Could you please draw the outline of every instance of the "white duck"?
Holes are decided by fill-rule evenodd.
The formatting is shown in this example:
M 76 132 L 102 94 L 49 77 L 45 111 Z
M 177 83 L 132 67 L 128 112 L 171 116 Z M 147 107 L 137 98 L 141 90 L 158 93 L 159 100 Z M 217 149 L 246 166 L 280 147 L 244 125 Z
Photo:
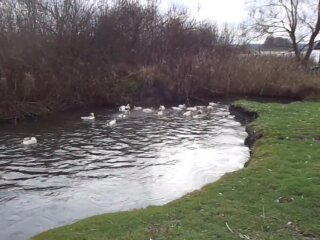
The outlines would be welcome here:
M 217 104 L 213 102 L 209 102 L 209 106 L 216 106 Z
M 146 113 L 152 113 L 154 111 L 150 108 L 144 108 L 142 111 Z
M 196 109 L 201 109 L 205 108 L 205 106 L 199 105 L 194 107 L 198 108 Z
M 37 139 L 34 137 L 26 137 L 25 139 L 24 137 L 22 144 L 25 145 L 32 145 L 37 143 Z
M 165 106 L 164 105 L 160 105 L 159 110 L 160 111 L 164 111 L 165 110 Z
M 109 120 L 108 126 L 110 126 L 110 127 L 115 125 L 116 124 L 116 120 L 115 119 L 110 121 Z
M 181 111 L 183 110 L 179 107 L 173 107 L 171 108 L 175 111 Z
M 204 110 L 199 109 L 198 111 L 197 109 L 197 114 L 192 117 L 195 119 L 199 119 L 205 116 L 204 112 L 202 111 Z
M 134 106 L 133 110 L 138 111 L 138 110 L 142 110 L 143 108 L 142 107 L 138 107 Z
M 191 111 L 197 111 L 197 107 L 190 107 L 186 108 L 186 110 Z
M 192 112 L 190 111 L 188 111 L 184 113 L 183 116 L 191 116 L 192 114 Z
M 125 110 L 129 111 L 131 109 L 130 104 L 128 104 L 125 106 Z
M 194 115 L 193 118 L 195 119 L 199 119 L 203 117 L 203 115 L 197 114 L 198 115 Z
M 126 110 L 126 106 L 123 105 L 119 107 L 119 111 L 121 112 L 125 112 Z
M 95 120 L 95 116 L 94 113 L 91 113 L 90 116 L 86 116 L 80 118 L 83 120 Z

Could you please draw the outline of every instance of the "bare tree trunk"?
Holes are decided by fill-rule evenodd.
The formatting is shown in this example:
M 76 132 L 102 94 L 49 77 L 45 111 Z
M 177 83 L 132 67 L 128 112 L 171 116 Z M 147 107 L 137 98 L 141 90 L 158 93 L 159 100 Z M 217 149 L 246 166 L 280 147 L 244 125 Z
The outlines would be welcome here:
M 296 33 L 292 32 L 290 33 L 290 37 L 292 41 L 292 46 L 297 60 L 300 61 L 300 50 L 298 46 L 298 44 L 296 40 L 295 34 Z
M 313 32 L 312 33 L 308 44 L 308 48 L 306 54 L 304 58 L 304 62 L 307 62 L 309 59 L 314 47 L 314 43 L 315 39 L 319 33 L 320 29 L 320 0 L 319 0 L 318 5 L 318 16 L 316 25 Z

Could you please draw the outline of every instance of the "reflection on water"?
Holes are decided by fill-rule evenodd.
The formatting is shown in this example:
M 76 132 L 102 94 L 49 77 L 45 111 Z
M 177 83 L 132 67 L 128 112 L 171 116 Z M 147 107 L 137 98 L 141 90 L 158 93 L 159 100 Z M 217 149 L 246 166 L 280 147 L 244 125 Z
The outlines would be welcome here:
M 247 135 L 243 127 L 229 115 L 228 107 L 221 105 L 202 119 L 183 117 L 181 113 L 176 113 L 166 109 L 164 116 L 159 117 L 154 114 L 132 113 L 128 118 L 118 121 L 116 126 L 108 127 L 106 123 L 116 115 L 109 110 L 96 111 L 97 119 L 93 122 L 82 122 L 79 117 L 85 112 L 73 112 L 49 121 L 25 123 L 15 128 L 2 127 L 0 141 L 0 240 L 22 240 L 42 231 L 99 213 L 119 211 L 166 203 L 217 179 L 227 172 L 238 170 L 243 167 L 249 156 L 249 149 L 242 144 Z M 23 146 L 20 140 L 27 136 L 36 136 L 39 144 L 32 146 Z

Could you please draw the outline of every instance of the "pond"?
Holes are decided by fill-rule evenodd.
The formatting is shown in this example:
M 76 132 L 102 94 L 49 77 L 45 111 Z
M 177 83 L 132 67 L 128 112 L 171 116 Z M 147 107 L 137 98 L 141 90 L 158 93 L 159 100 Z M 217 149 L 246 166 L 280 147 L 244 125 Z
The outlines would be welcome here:
M 97 214 L 141 208 L 152 205 L 161 205 L 167 203 L 218 179 L 226 173 L 241 169 L 249 158 L 249 149 L 243 144 L 247 134 L 244 127 L 231 116 L 227 105 L 219 104 L 201 118 L 194 118 L 172 110 L 165 110 L 163 116 L 152 113 L 145 113 L 136 110 L 123 119 L 118 119 L 117 124 L 111 127 L 107 124 L 109 120 L 115 118 L 118 113 L 113 109 L 85 109 L 64 113 L 48 119 L 22 123 L 15 127 L 7 125 L 0 126 L 0 240 L 25 240 L 40 232 Z M 25 146 L 21 144 L 23 137 L 35 136 L 39 143 L 31 146 Z M 96 115 L 96 121 L 82 121 L 79 117 L 93 111 Z

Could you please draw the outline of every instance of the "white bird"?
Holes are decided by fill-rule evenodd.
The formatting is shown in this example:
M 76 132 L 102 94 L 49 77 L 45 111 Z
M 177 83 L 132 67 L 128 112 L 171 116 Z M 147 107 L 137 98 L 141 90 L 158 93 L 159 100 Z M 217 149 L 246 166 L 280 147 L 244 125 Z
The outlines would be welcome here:
M 128 104 L 125 106 L 125 110 L 130 110 L 131 109 L 130 104 Z
M 90 116 L 86 116 L 80 118 L 83 120 L 94 120 L 95 118 L 95 117 L 94 113 L 91 113 Z
M 194 107 L 198 108 L 196 109 L 202 109 L 206 107 L 204 106 L 199 105 Z
M 143 108 L 142 107 L 138 107 L 134 106 L 133 110 L 137 111 L 138 110 L 142 110 Z
M 191 111 L 197 111 L 197 108 L 195 107 L 189 107 L 187 108 L 186 109 L 186 110 Z
M 146 113 L 150 113 L 154 111 L 150 108 L 144 108 L 142 111 Z
M 114 126 L 116 124 L 116 120 L 115 119 L 110 121 L 109 120 L 108 126 Z
M 119 107 L 119 111 L 121 112 L 125 112 L 126 110 L 126 106 L 123 105 Z
M 205 116 L 205 114 L 203 114 L 203 110 L 199 109 L 197 112 L 197 114 L 192 117 L 195 119 L 199 119 Z
M 25 145 L 32 145 L 37 143 L 37 139 L 34 137 L 26 137 L 25 139 L 24 137 L 22 144 Z
M 209 106 L 216 106 L 217 104 L 213 102 L 209 102 Z
M 203 117 L 203 115 L 199 114 L 195 115 L 192 117 L 195 119 L 199 119 Z
M 165 109 L 164 105 L 160 105 L 159 109 L 160 111 L 164 111 Z
M 158 111 L 157 114 L 158 116 L 162 116 L 163 115 L 163 111 Z
M 229 113 L 222 111 L 218 111 L 213 114 L 216 116 L 225 116 L 229 115 Z
M 191 116 L 192 112 L 190 111 L 188 111 L 184 113 L 183 116 Z
M 175 111 L 181 111 L 183 110 L 179 107 L 173 107 L 171 108 Z
M 179 108 L 184 109 L 186 108 L 186 105 L 184 104 L 180 105 L 178 105 Z

